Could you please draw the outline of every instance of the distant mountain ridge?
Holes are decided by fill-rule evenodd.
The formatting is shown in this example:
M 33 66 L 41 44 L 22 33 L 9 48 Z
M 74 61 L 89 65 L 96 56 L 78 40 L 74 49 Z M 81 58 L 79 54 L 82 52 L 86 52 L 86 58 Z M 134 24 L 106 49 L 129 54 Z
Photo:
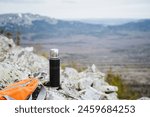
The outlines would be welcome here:
M 45 16 L 41 16 L 36 14 L 27 13 L 23 13 L 25 14 L 4 14 L 0 15 L 0 30 L 2 30 L 14 33 L 19 32 L 23 35 L 27 35 L 32 34 L 32 39 L 41 38 L 61 37 L 63 37 L 73 35 L 86 35 L 99 36 L 103 33 L 121 31 L 150 31 L 150 21 L 149 19 L 145 20 L 141 20 L 136 22 L 131 22 L 124 24 L 121 25 L 107 26 L 100 24 L 90 24 L 77 21 L 67 21 L 50 18 Z
M 47 37 L 55 37 L 59 36 L 60 37 L 69 35 L 82 34 L 88 34 L 92 32 L 91 28 L 94 30 L 92 31 L 100 30 L 105 26 L 99 25 L 95 25 L 83 23 L 75 21 L 70 21 L 56 20 L 56 19 L 43 16 L 31 14 L 27 13 L 28 14 L 6 14 L 0 15 L 0 29 L 2 29 L 6 31 L 13 32 L 21 32 L 21 34 L 37 33 L 36 34 L 35 36 L 34 34 L 34 38 L 41 38 L 46 36 Z
M 140 20 L 136 22 L 130 22 L 122 25 L 110 27 L 112 28 L 120 30 L 128 30 L 132 31 L 130 30 L 141 31 L 150 31 L 150 19 L 146 19 L 144 20 Z
M 108 18 L 104 18 L 98 19 L 100 18 L 94 19 L 90 18 L 92 19 L 79 19 L 77 20 L 85 23 L 96 24 L 102 24 L 106 26 L 109 26 L 107 25 L 112 26 L 125 24 L 131 22 L 136 22 L 140 19 L 136 19 L 122 18 L 112 18 L 106 19 Z
M 39 20 L 37 21 L 42 21 L 42 20 L 50 24 L 57 24 L 57 20 L 53 18 L 50 18 L 45 16 L 41 16 L 37 14 L 25 13 L 21 13 L 23 14 L 19 13 L 17 14 L 4 14 L 0 15 L 0 26 L 3 26 L 9 23 L 12 24 L 16 24 L 21 26 L 22 25 L 32 25 L 32 22 L 36 21 Z

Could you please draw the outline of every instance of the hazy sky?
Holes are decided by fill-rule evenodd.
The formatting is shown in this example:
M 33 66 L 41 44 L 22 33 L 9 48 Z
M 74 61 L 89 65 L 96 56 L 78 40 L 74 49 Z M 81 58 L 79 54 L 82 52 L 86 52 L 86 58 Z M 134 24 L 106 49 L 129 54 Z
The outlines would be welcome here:
M 0 0 L 0 14 L 5 13 L 25 13 L 29 12 L 30 13 L 39 14 L 56 18 L 61 18 L 59 19 L 68 18 L 76 18 L 74 19 L 83 18 L 150 18 L 150 0 Z

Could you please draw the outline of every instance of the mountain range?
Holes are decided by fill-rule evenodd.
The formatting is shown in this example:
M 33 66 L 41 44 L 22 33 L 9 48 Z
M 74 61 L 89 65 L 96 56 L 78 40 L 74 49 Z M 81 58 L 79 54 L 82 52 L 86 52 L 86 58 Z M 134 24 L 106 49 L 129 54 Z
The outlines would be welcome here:
M 13 33 L 20 32 L 23 36 L 25 39 L 27 35 L 30 35 L 31 40 L 32 39 L 36 39 L 56 37 L 64 37 L 74 35 L 87 35 L 94 36 L 98 37 L 104 34 L 111 34 L 134 31 L 150 31 L 150 19 L 140 20 L 138 20 L 134 21 L 119 25 L 104 25 L 102 21 L 102 24 L 96 24 L 77 21 L 69 21 L 61 20 L 53 18 L 45 17 L 47 16 L 42 16 L 35 14 L 27 13 L 23 13 L 25 14 L 1 14 L 0 17 L 0 30 Z

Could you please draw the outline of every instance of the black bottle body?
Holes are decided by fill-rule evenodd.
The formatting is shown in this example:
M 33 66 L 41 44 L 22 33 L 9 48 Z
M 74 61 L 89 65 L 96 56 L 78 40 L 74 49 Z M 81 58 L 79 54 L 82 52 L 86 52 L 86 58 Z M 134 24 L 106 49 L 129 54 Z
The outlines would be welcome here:
M 60 85 L 60 59 L 58 58 L 50 58 L 49 61 L 49 71 L 50 75 L 49 73 L 50 77 L 50 86 L 53 87 L 59 87 Z

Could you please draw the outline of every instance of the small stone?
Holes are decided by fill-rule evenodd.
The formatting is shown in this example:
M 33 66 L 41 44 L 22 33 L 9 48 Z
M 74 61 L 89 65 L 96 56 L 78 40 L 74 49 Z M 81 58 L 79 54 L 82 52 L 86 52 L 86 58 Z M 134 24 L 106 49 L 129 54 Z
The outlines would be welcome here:
M 136 100 L 150 100 L 150 98 L 148 97 L 142 97 L 138 99 Z
M 107 94 L 107 100 L 118 100 L 117 95 L 117 94 L 118 93 L 115 92 Z
M 65 81 L 61 84 L 62 91 L 63 90 L 65 93 L 66 94 L 71 97 L 75 99 L 77 99 L 79 97 L 79 93 L 76 89 L 75 84 L 68 80 L 67 82 L 67 80 Z
M 95 78 L 93 81 L 93 87 L 97 89 L 100 89 L 100 87 L 105 86 L 109 86 L 109 84 L 108 83 L 104 81 L 104 79 Z
M 92 72 L 94 72 L 94 74 L 97 70 L 96 66 L 93 64 L 91 68 Z
M 34 48 L 32 47 L 27 47 L 26 46 L 25 51 L 32 52 L 33 52 Z
M 79 75 L 76 69 L 66 67 L 63 73 L 64 73 L 64 76 L 68 77 L 70 79 L 78 79 L 79 77 Z
M 91 86 L 93 83 L 93 82 L 92 78 L 83 78 L 78 81 L 78 85 L 80 90 L 86 89 L 86 88 Z
M 114 86 L 104 86 L 106 85 L 98 87 L 99 90 L 106 93 L 110 93 L 118 91 L 118 88 Z
M 107 95 L 103 93 L 98 91 L 95 89 L 91 87 L 90 87 L 85 90 L 85 94 L 81 96 L 82 99 L 87 100 L 102 100 L 107 98 Z
M 66 100 L 66 98 L 62 95 L 58 93 L 55 91 L 48 91 L 46 98 L 46 100 Z

